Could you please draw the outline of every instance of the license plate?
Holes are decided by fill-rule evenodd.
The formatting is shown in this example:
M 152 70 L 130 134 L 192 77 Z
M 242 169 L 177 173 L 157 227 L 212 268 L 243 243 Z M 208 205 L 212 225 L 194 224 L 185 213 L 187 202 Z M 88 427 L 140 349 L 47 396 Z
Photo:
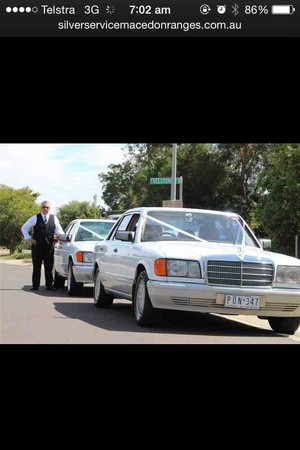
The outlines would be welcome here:
M 260 297 L 249 296 L 227 295 L 225 297 L 225 307 L 235 308 L 246 309 L 259 309 L 260 305 Z

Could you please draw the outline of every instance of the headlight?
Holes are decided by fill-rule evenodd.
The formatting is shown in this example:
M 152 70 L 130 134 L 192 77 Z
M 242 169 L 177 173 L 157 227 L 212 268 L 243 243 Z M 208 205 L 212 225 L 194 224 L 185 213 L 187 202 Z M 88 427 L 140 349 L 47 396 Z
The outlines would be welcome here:
M 76 258 L 77 262 L 92 263 L 93 261 L 93 253 L 91 252 L 86 252 L 80 251 L 76 253 Z
M 181 260 L 158 258 L 154 264 L 155 274 L 159 276 L 181 277 L 196 278 L 201 278 L 201 273 L 200 266 L 198 261 Z
M 300 267 L 298 266 L 278 266 L 277 270 L 276 281 L 277 283 L 290 284 L 300 284 Z

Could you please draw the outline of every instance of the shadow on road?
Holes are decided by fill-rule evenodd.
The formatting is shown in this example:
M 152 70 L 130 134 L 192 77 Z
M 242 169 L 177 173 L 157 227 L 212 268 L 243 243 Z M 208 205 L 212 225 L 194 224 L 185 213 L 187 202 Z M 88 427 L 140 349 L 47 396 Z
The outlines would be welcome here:
M 214 336 L 237 336 L 254 338 L 265 337 L 287 339 L 288 336 L 277 334 L 271 330 L 259 328 L 222 317 L 207 313 L 200 313 L 173 311 L 164 311 L 162 318 L 155 327 L 141 327 L 137 325 L 133 316 L 131 303 L 123 300 L 115 299 L 111 309 L 96 308 L 93 302 L 93 287 L 88 286 L 84 286 L 82 292 L 75 296 L 68 296 L 66 288 L 48 291 L 45 286 L 41 286 L 38 291 L 30 291 L 31 285 L 26 285 L 21 289 L 32 294 L 44 297 L 51 297 L 56 311 L 68 318 L 80 320 L 86 323 L 104 330 L 118 331 L 123 332 L 171 334 Z M 62 316 L 59 320 L 64 319 Z
M 31 291 L 31 286 L 27 285 L 22 287 L 22 291 L 29 292 L 33 295 L 38 295 L 44 297 L 66 297 L 66 290 L 64 289 L 56 289 L 52 291 L 47 291 L 46 286 L 40 286 L 38 290 L 36 291 Z M 5 289 L 8 290 L 13 290 L 11 289 Z
M 141 327 L 137 325 L 133 317 L 131 303 L 120 302 L 116 299 L 110 309 L 96 308 L 93 303 L 65 302 L 54 302 L 54 306 L 57 312 L 69 318 L 80 320 L 99 328 L 106 330 L 126 332 L 193 335 L 218 336 L 267 337 L 272 337 L 276 336 L 284 339 L 288 336 L 280 336 L 270 330 L 261 329 L 220 317 L 208 314 L 172 311 L 164 311 L 163 318 L 156 327 Z

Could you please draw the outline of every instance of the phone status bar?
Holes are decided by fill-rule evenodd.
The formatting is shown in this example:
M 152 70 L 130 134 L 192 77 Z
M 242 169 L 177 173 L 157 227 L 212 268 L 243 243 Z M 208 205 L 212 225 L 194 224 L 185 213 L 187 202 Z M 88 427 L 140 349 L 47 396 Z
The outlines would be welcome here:
M 208 15 L 209 14 L 218 14 L 222 15 L 230 13 L 235 16 L 239 14 L 254 15 L 266 15 L 270 14 L 277 15 L 293 15 L 297 9 L 294 5 L 280 4 L 269 5 L 265 4 L 251 4 L 241 5 L 237 3 L 229 5 L 216 5 L 205 3 L 198 5 L 189 5 L 159 6 L 144 4 L 129 4 L 131 5 L 110 4 L 106 5 L 102 4 L 88 4 L 84 5 L 78 4 L 71 6 L 41 4 L 43 5 L 28 6 L 24 5 L 20 6 L 11 6 L 11 4 L 5 7 L 3 12 L 17 14 L 39 13 L 45 15 L 74 15 L 82 13 L 86 15 L 103 15 L 101 14 L 113 15 L 117 13 L 133 15 L 148 15 L 165 16 L 179 13 Z
M 219 0 L 204 2 L 177 0 L 167 1 L 163 4 L 156 3 L 138 2 L 121 3 L 117 2 L 96 2 L 84 3 L 70 0 L 66 0 L 67 5 L 57 4 L 35 3 L 25 0 L 13 0 L 0 6 L 0 36 L 9 35 L 43 36 L 84 34 L 96 36 L 129 35 L 135 36 L 142 35 L 184 36 L 243 35 L 253 36 L 300 35 L 300 29 L 298 8 L 296 4 L 272 3 L 265 1 L 254 4 L 246 0 L 246 4 L 236 1 L 226 4 Z

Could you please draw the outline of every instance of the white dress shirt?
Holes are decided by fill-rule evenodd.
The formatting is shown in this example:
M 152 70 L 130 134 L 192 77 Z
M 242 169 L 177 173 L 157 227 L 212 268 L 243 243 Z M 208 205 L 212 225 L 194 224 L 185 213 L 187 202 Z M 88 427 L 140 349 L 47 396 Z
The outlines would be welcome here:
M 34 227 L 36 225 L 37 221 L 37 214 L 36 214 L 30 218 L 25 222 L 21 228 L 22 233 L 24 237 L 24 239 L 28 240 L 32 238 L 29 233 L 30 228 Z M 59 222 L 58 218 L 54 215 L 54 219 L 55 229 L 54 231 L 56 235 L 62 234 L 65 232 L 64 231 Z M 43 220 L 45 216 L 46 218 L 47 216 L 47 222 L 48 222 L 50 214 L 43 215 L 42 213 Z

